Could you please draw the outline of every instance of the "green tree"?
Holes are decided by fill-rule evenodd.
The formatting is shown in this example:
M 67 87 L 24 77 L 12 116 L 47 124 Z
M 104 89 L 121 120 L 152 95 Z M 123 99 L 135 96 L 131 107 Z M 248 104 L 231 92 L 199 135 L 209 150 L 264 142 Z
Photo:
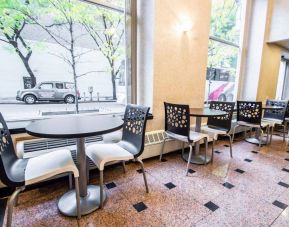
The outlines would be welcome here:
M 52 40 L 65 50 L 68 53 L 60 55 L 54 53 L 53 55 L 61 59 L 70 66 L 72 73 L 75 85 L 75 96 L 76 110 L 77 114 L 79 111 L 77 93 L 78 93 L 77 78 L 96 71 L 92 71 L 80 74 L 77 70 L 77 65 L 81 57 L 82 56 L 87 53 L 93 51 L 93 50 L 82 52 L 78 52 L 76 46 L 78 39 L 87 34 L 80 34 L 79 32 L 81 24 L 79 22 L 81 18 L 82 13 L 84 13 L 89 5 L 83 4 L 76 0 L 30 0 L 28 10 L 21 11 L 24 15 L 30 19 L 36 25 L 43 29 Z
M 107 60 L 111 77 L 112 88 L 113 92 L 113 99 L 117 100 L 116 91 L 116 81 L 121 71 L 122 66 L 121 61 L 124 57 L 124 31 L 125 33 L 124 24 L 124 17 L 123 13 L 104 8 L 97 7 L 99 9 L 91 8 L 90 10 L 82 19 L 82 23 L 86 30 L 89 34 L 93 40 L 96 46 L 96 49 L 100 51 L 104 56 Z
M 34 87 L 36 83 L 36 78 L 32 69 L 29 62 L 31 58 L 32 54 L 32 49 L 29 43 L 24 39 L 23 34 L 24 29 L 27 25 L 33 23 L 28 17 L 21 13 L 27 6 L 28 2 L 24 2 L 20 0 L 16 0 L 10 1 L 11 0 L 1 1 L 0 6 L 0 42 L 3 42 L 11 46 L 15 52 L 20 58 L 26 70 L 30 77 L 32 82 L 32 86 Z
M 239 22 L 237 24 L 240 15 L 241 5 L 240 1 L 234 0 L 213 0 L 212 9 L 210 30 L 211 36 L 224 40 L 228 41 L 237 45 L 239 44 L 240 26 Z M 233 46 L 229 46 L 213 40 L 210 40 L 209 44 L 208 57 L 208 65 L 215 67 L 223 67 L 231 69 L 231 75 L 235 75 L 235 70 L 237 66 L 238 48 Z

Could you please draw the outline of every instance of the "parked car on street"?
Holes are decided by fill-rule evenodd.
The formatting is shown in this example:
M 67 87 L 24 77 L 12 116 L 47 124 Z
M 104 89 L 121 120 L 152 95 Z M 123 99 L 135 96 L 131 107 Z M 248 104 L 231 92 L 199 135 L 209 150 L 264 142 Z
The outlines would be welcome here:
M 25 89 L 17 91 L 17 93 L 16 100 L 23 101 L 27 104 L 33 104 L 37 101 L 63 101 L 66 103 L 74 103 L 75 101 L 75 92 L 74 83 L 69 82 L 53 81 L 46 81 L 48 82 L 43 82 L 38 84 L 33 88 L 29 89 Z M 78 91 L 77 92 L 77 98 L 80 99 L 80 95 Z

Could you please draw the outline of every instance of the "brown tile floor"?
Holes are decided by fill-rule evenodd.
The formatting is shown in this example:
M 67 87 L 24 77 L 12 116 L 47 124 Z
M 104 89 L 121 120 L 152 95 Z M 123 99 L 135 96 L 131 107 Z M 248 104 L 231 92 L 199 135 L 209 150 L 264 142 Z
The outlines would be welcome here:
M 283 203 L 289 205 L 289 172 L 283 171 L 282 168 L 289 169 L 289 161 L 284 160 L 289 157 L 289 153 L 284 151 L 281 138 L 274 136 L 272 145 L 264 147 L 257 154 L 251 151 L 258 151 L 258 147 L 243 141 L 234 143 L 233 151 L 234 159 L 229 158 L 229 148 L 224 146 L 227 141 L 220 141 L 215 148 L 221 153 L 215 153 L 214 163 L 205 166 L 191 165 L 191 169 L 195 171 L 186 178 L 185 173 L 186 163 L 182 160 L 179 153 L 172 153 L 164 156 L 167 162 L 159 162 L 158 157 L 144 161 L 150 189 L 150 193 L 146 195 L 142 175 L 138 173 L 139 165 L 132 163 L 127 165 L 128 172 L 124 175 L 121 167 L 108 168 L 105 172 L 105 183 L 115 182 L 116 187 L 106 190 L 108 199 L 103 210 L 98 210 L 90 215 L 84 216 L 78 221 L 74 218 L 65 217 L 57 211 L 57 200 L 67 189 L 67 184 L 55 184 L 48 187 L 25 192 L 19 196 L 19 206 L 15 208 L 13 218 L 14 226 L 211 226 L 285 226 L 289 226 L 289 208 L 280 208 L 273 204 Z M 140 213 L 132 205 L 143 202 L 147 208 Z M 91 183 L 97 183 L 98 174 L 93 174 Z M 164 185 L 171 182 L 175 187 L 169 189 Z M 245 159 L 251 160 L 251 162 L 245 161 Z M 223 186 L 227 181 L 227 187 Z M 205 204 L 212 209 L 207 208 Z

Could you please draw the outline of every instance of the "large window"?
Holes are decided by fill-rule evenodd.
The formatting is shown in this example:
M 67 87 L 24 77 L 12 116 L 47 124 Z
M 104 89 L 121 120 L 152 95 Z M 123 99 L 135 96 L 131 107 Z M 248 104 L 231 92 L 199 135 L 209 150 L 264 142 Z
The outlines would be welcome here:
M 1 79 L 0 88 L 0 109 L 6 120 L 19 120 L 35 118 L 62 113 L 73 113 L 76 109 L 81 113 L 95 112 L 99 113 L 103 112 L 108 113 L 122 111 L 127 99 L 127 91 L 126 84 L 129 75 L 126 75 L 126 52 L 127 46 L 125 30 L 126 24 L 125 0 L 93 0 L 89 1 L 69 0 L 5 0 L 0 2 L 0 75 Z
M 206 80 L 206 100 L 232 101 L 236 99 L 238 75 L 238 63 L 240 52 L 240 36 L 242 25 L 242 7 L 245 0 L 213 0 L 212 5 L 210 35 L 208 54 L 208 60 Z

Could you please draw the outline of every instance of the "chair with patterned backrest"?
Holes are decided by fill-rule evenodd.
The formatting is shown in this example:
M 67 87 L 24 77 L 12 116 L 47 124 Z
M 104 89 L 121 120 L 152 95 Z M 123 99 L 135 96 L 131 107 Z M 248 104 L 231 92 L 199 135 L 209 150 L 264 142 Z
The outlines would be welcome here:
M 80 207 L 79 186 L 78 181 L 79 173 L 77 168 L 73 161 L 70 151 L 65 149 L 55 151 L 29 159 L 19 159 L 16 155 L 9 130 L 0 112 L 0 180 L 7 186 L 16 189 L 9 199 L 8 202 L 7 226 L 10 227 L 12 224 L 12 213 L 15 202 L 17 203 L 19 193 L 25 189 L 25 186 L 35 184 L 51 178 L 51 177 L 65 173 L 73 173 L 75 178 L 77 213 L 78 218 L 80 218 Z
M 184 143 L 188 143 L 190 148 L 187 166 L 186 175 L 188 175 L 190 160 L 191 160 L 193 143 L 203 140 L 205 141 L 206 150 L 205 153 L 205 158 L 204 163 L 207 164 L 207 155 L 208 139 L 208 135 L 202 133 L 196 132 L 190 129 L 190 109 L 188 105 L 184 105 L 168 103 L 164 102 L 165 112 L 165 130 L 167 137 L 164 139 L 160 156 L 160 160 L 162 160 L 162 156 L 163 154 L 166 141 L 171 138 L 183 142 L 183 146 L 182 153 L 184 153 Z
M 270 123 L 263 122 L 261 121 L 262 117 L 262 102 L 246 101 L 237 101 L 237 125 L 234 127 L 232 141 L 234 141 L 234 137 L 236 128 L 240 126 L 246 127 L 253 128 L 260 130 L 259 147 L 261 147 L 262 143 L 263 136 L 264 134 L 263 130 L 265 127 L 268 135 L 269 132 Z M 268 142 L 268 136 L 267 137 L 267 144 Z
M 283 142 L 285 142 L 286 132 L 286 126 L 287 126 L 285 118 L 286 116 L 286 112 L 288 104 L 288 101 L 284 100 L 267 100 L 266 103 L 267 106 L 273 106 L 282 107 L 282 109 L 266 109 L 264 112 L 263 118 L 262 121 L 265 122 L 271 123 L 271 127 L 272 131 L 271 132 L 270 142 L 272 141 L 272 137 L 275 126 L 275 125 L 279 125 L 283 127 Z
M 201 131 L 212 136 L 213 141 L 212 152 L 212 156 L 214 153 L 214 144 L 215 140 L 217 140 L 219 135 L 227 136 L 229 138 L 230 146 L 230 155 L 232 158 L 232 139 L 230 134 L 229 133 L 231 129 L 231 125 L 233 113 L 235 105 L 235 103 L 233 102 L 212 101 L 211 101 L 210 104 L 210 109 L 225 111 L 227 114 L 223 116 L 217 116 L 209 117 L 206 126 L 202 126 Z
M 144 181 L 147 193 L 149 192 L 143 162 L 139 157 L 143 153 L 144 149 L 144 145 L 145 133 L 147 118 L 149 108 L 141 106 L 129 104 L 126 108 L 124 116 L 124 121 L 122 139 L 118 143 L 102 144 L 97 144 L 89 145 L 86 149 L 86 153 L 88 157 L 92 160 L 99 169 L 100 173 L 100 199 L 101 203 L 100 207 L 103 208 L 103 172 L 105 164 L 109 162 L 116 161 L 123 161 L 134 160 L 140 163 L 141 165 Z

